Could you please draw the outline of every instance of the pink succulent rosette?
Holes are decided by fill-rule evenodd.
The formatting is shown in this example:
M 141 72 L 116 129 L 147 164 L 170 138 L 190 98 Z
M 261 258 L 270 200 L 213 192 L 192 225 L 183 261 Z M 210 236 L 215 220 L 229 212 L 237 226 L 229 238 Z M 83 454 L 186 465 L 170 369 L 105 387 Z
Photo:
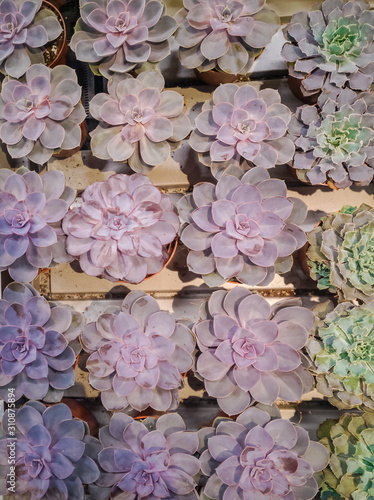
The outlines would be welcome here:
M 310 440 L 308 432 L 301 427 L 281 418 L 280 412 L 274 407 L 264 407 L 260 406 L 255 408 L 249 408 L 235 419 L 217 418 L 212 426 L 199 430 L 201 471 L 208 479 L 201 495 L 202 500 L 232 500 L 236 499 L 259 500 L 312 500 L 318 492 L 316 473 L 324 469 L 328 464 L 329 454 L 325 447 L 321 444 Z
M 182 96 L 177 92 L 163 89 L 165 82 L 163 76 L 157 71 L 147 71 L 134 78 L 129 75 L 115 75 L 108 83 L 108 94 L 102 93 L 96 95 L 90 102 L 90 114 L 99 121 L 99 125 L 91 134 L 91 145 L 94 156 L 106 160 L 111 159 L 115 161 L 127 161 L 132 170 L 147 174 L 155 166 L 162 164 L 168 159 L 171 148 L 177 148 L 181 140 L 185 138 L 190 131 L 190 123 L 188 117 L 183 113 L 184 101 Z
M 312 389 L 314 380 L 308 371 L 309 363 L 300 350 L 305 346 L 314 320 L 314 312 L 302 307 L 300 299 L 285 299 L 270 306 L 264 297 L 240 287 L 236 287 L 229 292 L 221 290 L 213 293 L 209 301 L 201 308 L 200 321 L 195 324 L 194 330 L 201 353 L 197 360 L 196 369 L 198 375 L 204 380 L 205 388 L 209 395 L 216 398 L 223 411 L 230 415 L 238 414 L 255 402 L 271 405 L 279 398 L 288 401 L 298 401 L 304 393 Z
M 177 23 L 171 16 L 165 15 L 165 4 L 159 0 L 81 0 L 80 5 L 81 18 L 77 22 L 70 46 L 75 53 L 78 60 L 89 63 L 94 72 L 98 71 L 108 79 L 114 73 L 124 73 L 142 66 L 145 62 L 158 63 L 170 54 L 170 46 L 169 39 L 177 27 Z
M 202 163 L 210 166 L 212 162 L 226 162 L 230 160 L 239 164 L 246 160 L 257 166 L 268 168 L 289 162 L 293 157 L 295 150 L 293 142 L 285 136 L 292 116 L 289 108 L 281 103 L 279 92 L 270 88 L 258 91 L 250 83 L 242 86 L 230 83 L 219 86 L 214 92 L 212 100 L 205 102 L 201 112 L 195 120 L 196 129 L 192 132 L 189 142 L 192 148 L 199 153 L 199 158 Z
M 191 331 L 181 323 L 176 323 L 172 315 L 165 311 L 161 311 L 157 301 L 143 292 L 135 291 L 127 295 L 120 309 L 101 315 L 96 322 L 89 323 L 83 331 L 81 339 L 84 349 L 91 354 L 87 361 L 87 368 L 90 374 L 89 379 L 91 385 L 101 392 L 102 403 L 109 410 L 116 411 L 133 409 L 140 411 L 150 407 L 158 411 L 174 410 L 179 404 L 178 390 L 182 383 L 184 373 L 192 367 L 193 361 L 192 355 L 195 345 L 194 338 Z
M 266 0 L 239 0 L 222 2 L 221 0 L 183 0 L 184 7 L 177 13 L 176 17 L 180 24 L 176 33 L 176 40 L 180 46 L 179 57 L 182 65 L 191 69 L 196 68 L 200 71 L 206 71 L 215 69 L 232 74 L 246 74 L 250 70 L 255 58 L 270 41 L 278 28 L 279 18 L 275 12 L 266 7 Z
M 181 220 L 185 223 L 181 233 L 181 240 L 190 250 L 187 259 L 188 269 L 197 274 L 201 274 L 205 282 L 210 286 L 218 286 L 233 277 L 248 285 L 268 284 L 274 277 L 275 273 L 284 273 L 292 268 L 292 254 L 306 243 L 306 235 L 299 225 L 304 221 L 307 211 L 306 205 L 298 199 L 288 197 L 285 182 L 278 179 L 270 179 L 268 171 L 260 167 L 255 167 L 246 172 L 241 178 L 230 175 L 223 175 L 216 185 L 206 182 L 195 185 L 192 194 L 185 195 L 177 204 Z
M 117 174 L 105 181 L 95 183 L 88 187 L 82 195 L 82 203 L 68 212 L 63 221 L 63 228 L 67 236 L 67 250 L 69 254 L 79 259 L 80 266 L 88 275 L 102 277 L 112 281 L 122 280 L 133 283 L 140 283 L 149 275 L 159 272 L 168 260 L 166 246 L 175 239 L 179 226 L 179 221 L 170 198 L 159 191 L 147 177 L 141 174 L 126 175 Z

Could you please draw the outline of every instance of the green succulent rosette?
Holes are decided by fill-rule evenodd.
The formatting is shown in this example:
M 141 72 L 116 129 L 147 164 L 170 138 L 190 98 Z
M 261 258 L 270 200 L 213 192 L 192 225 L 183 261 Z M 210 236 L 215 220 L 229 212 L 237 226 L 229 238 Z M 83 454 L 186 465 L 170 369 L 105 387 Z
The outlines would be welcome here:
M 318 429 L 317 436 L 322 444 L 327 448 L 331 455 L 329 465 L 323 472 L 323 481 L 321 487 L 321 500 L 340 499 L 365 500 L 374 500 L 374 414 L 364 412 L 363 416 L 346 413 L 338 420 L 328 419 Z
M 312 363 L 310 370 L 315 377 L 317 390 L 328 398 L 329 402 L 340 409 L 349 409 L 357 407 L 370 411 L 374 411 L 374 301 L 358 307 L 348 302 L 340 303 L 335 309 L 331 300 L 314 307 L 315 319 L 314 329 L 306 347 Z
M 308 263 L 311 278 L 317 281 L 317 287 L 322 290 L 327 289 L 333 293 L 337 293 L 340 300 L 352 300 L 359 299 L 364 302 L 369 302 L 374 295 L 374 208 L 362 203 L 360 207 L 345 206 L 339 211 L 322 218 L 321 223 L 317 226 L 307 235 L 309 246 L 307 252 Z

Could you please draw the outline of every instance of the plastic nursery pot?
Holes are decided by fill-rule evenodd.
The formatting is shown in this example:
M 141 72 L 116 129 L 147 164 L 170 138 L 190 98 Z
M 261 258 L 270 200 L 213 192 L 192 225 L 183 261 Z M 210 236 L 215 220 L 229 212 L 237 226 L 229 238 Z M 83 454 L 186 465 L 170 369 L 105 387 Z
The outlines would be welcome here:
M 309 247 L 309 243 L 307 241 L 303 247 L 299 249 L 299 258 L 300 266 L 302 270 L 306 276 L 310 277 L 310 267 L 308 264 L 307 252 Z
M 305 184 L 312 185 L 310 181 L 305 180 L 299 177 L 296 170 L 293 166 L 289 164 L 288 167 L 289 171 L 292 176 L 293 177 L 298 180 Z M 339 190 L 340 188 L 336 186 L 332 180 L 328 180 L 324 183 L 320 183 L 315 185 L 322 186 L 326 186 L 333 190 Z
M 46 48 L 43 54 L 44 58 L 44 61 L 47 66 L 52 68 L 58 65 L 66 63 L 66 55 L 68 51 L 68 46 L 66 34 L 66 26 L 62 15 L 56 6 L 49 2 L 45 0 L 43 0 L 42 4 L 42 8 L 46 8 L 54 12 L 62 28 L 62 32 L 57 39 L 52 41 L 46 45 Z
M 83 145 L 87 137 L 87 126 L 86 121 L 84 121 L 80 124 L 81 132 L 81 142 L 79 146 L 73 149 L 69 150 L 59 150 L 55 153 L 53 155 L 54 158 L 61 159 L 67 158 L 71 156 L 79 151 Z
M 240 78 L 243 75 L 235 75 L 213 70 L 201 72 L 196 69 L 194 71 L 198 78 L 206 84 L 208 85 L 217 87 L 221 84 L 232 83 Z
M 86 422 L 88 424 L 91 436 L 97 436 L 99 428 L 97 420 L 90 410 L 83 404 L 78 400 L 71 398 L 62 398 L 61 402 L 67 405 L 70 409 L 72 413 L 73 417 L 74 417 Z
M 308 96 L 306 96 L 302 93 L 301 88 L 301 84 L 303 80 L 304 79 L 299 79 L 294 77 L 290 75 L 288 75 L 288 84 L 290 89 L 295 96 L 300 100 L 307 104 L 316 104 L 319 96 L 321 92 L 320 91 L 315 93 L 315 94 Z

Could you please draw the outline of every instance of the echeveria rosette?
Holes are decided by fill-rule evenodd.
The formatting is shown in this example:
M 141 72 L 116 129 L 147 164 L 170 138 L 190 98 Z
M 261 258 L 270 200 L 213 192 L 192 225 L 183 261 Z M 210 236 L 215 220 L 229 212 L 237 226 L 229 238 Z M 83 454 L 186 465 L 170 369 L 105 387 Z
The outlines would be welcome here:
M 324 446 L 311 440 L 306 430 L 288 421 L 280 419 L 280 413 L 276 408 L 259 405 L 246 410 L 234 420 L 226 418 L 217 418 L 211 427 L 204 428 L 199 431 L 201 459 L 201 470 L 208 479 L 201 495 L 202 500 L 244 499 L 269 500 L 311 500 L 319 492 L 315 474 L 325 468 L 328 462 L 328 453 Z
M 317 436 L 330 453 L 330 460 L 329 465 L 323 472 L 323 481 L 321 487 L 321 500 L 335 499 L 358 500 L 372 500 L 374 495 L 373 476 L 374 460 L 373 456 L 374 440 L 374 413 L 365 413 L 361 415 L 346 413 L 338 420 L 328 419 L 317 429 Z
M 294 198 L 287 198 L 287 189 L 284 181 L 270 178 L 268 171 L 260 167 L 255 167 L 246 172 L 240 179 L 232 175 L 223 175 L 216 185 L 209 183 L 201 183 L 194 186 L 193 193 L 185 196 L 178 203 L 179 214 L 185 224 L 181 233 L 181 240 L 190 250 L 187 259 L 188 268 L 196 274 L 201 274 L 205 282 L 211 286 L 219 285 L 234 277 L 247 285 L 256 285 L 269 282 L 273 279 L 275 272 L 282 273 L 289 271 L 292 265 L 292 255 L 295 250 L 301 248 L 306 242 L 305 232 L 298 226 L 305 218 L 307 210 L 304 203 Z
M 89 491 L 94 497 L 103 500 L 111 498 L 125 498 L 129 500 L 150 499 L 156 500 L 161 498 L 170 499 L 195 500 L 199 497 L 196 492 L 196 483 L 194 478 L 200 470 L 200 464 L 195 455 L 199 444 L 197 433 L 188 431 L 182 417 L 175 413 L 164 415 L 157 419 L 149 418 L 142 422 L 138 421 L 123 413 L 119 412 L 113 415 L 108 426 L 103 427 L 100 431 L 99 438 L 103 448 L 97 458 L 103 471 L 95 484 L 89 487 Z
M 47 44 L 58 38 L 62 31 L 62 28 L 54 12 L 47 8 L 42 8 L 42 0 L 2 0 L 0 3 L 0 71 L 14 78 L 20 78 L 27 70 L 31 64 L 40 63 L 44 63 L 43 52 Z
M 329 402 L 341 409 L 349 409 L 357 407 L 366 409 L 370 411 L 374 410 L 374 301 L 358 307 L 349 302 L 343 302 L 334 308 L 332 302 L 328 301 L 314 308 L 316 319 L 313 332 L 314 336 L 310 338 L 307 344 L 307 350 L 312 361 L 311 373 L 316 377 L 318 391 L 329 398 Z
M 201 353 L 197 360 L 196 369 L 197 373 L 204 381 L 206 391 L 211 396 L 217 398 L 218 404 L 225 413 L 232 415 L 238 414 L 255 402 L 271 405 L 279 398 L 288 401 L 299 401 L 303 393 L 308 392 L 313 387 L 313 380 L 308 371 L 309 363 L 301 352 L 307 341 L 309 332 L 313 325 L 314 313 L 301 306 L 301 301 L 296 299 L 287 299 L 278 302 L 271 307 L 264 298 L 241 287 L 235 287 L 230 292 L 216 291 L 201 309 L 199 322 L 194 325 L 194 330 Z
M 99 125 L 91 134 L 91 144 L 93 155 L 103 160 L 126 161 L 134 171 L 147 174 L 155 166 L 162 164 L 168 159 L 171 148 L 176 149 L 179 145 L 180 141 L 186 137 L 190 131 L 190 123 L 188 117 L 183 113 L 184 99 L 179 93 L 171 90 L 164 90 L 165 80 L 159 71 L 144 71 L 134 78 L 129 75 L 116 75 L 108 81 L 108 93 L 97 94 L 90 102 L 90 114 L 99 121 Z
M 195 344 L 192 332 L 184 325 L 176 322 L 171 314 L 161 310 L 156 300 L 143 292 L 137 291 L 127 295 L 120 309 L 101 315 L 96 322 L 90 323 L 83 330 L 81 339 L 84 349 L 91 354 L 87 361 L 87 368 L 90 374 L 89 381 L 94 388 L 100 391 L 103 405 L 109 410 L 116 411 L 133 409 L 140 411 L 150 407 L 158 411 L 174 410 L 179 404 L 178 390 L 182 383 L 184 373 L 190 369 L 193 363 L 192 355 Z
M 47 407 L 40 402 L 30 401 L 16 411 L 15 421 L 16 429 L 15 435 L 8 434 L 8 410 L 4 414 L 0 431 L 0 494 L 16 500 L 50 500 L 58 498 L 62 500 L 82 500 L 85 496 L 84 486 L 92 483 L 99 478 L 99 468 L 97 464 L 97 454 L 100 448 L 98 440 L 89 435 L 88 425 L 84 421 L 73 418 L 72 414 L 68 406 L 62 403 Z M 16 493 L 11 494 L 7 488 L 6 480 L 9 473 L 8 452 L 7 445 L 10 439 L 16 442 L 16 461 L 15 465 L 16 487 Z
M 75 71 L 67 66 L 61 65 L 51 69 L 41 64 L 33 64 L 26 72 L 25 81 L 14 80 L 6 77 L 2 84 L 0 99 L 0 138 L 7 147 L 8 152 L 12 158 L 26 157 L 30 160 L 40 165 L 45 164 L 51 157 L 54 152 L 61 149 L 70 150 L 80 146 L 82 133 L 80 126 L 86 116 L 83 106 L 80 102 L 81 96 L 81 88 L 78 83 Z
M 374 13 L 370 10 L 370 6 L 365 0 L 354 0 L 347 2 L 343 0 L 326 0 L 310 12 L 305 11 L 297 13 L 293 16 L 289 25 L 284 28 L 284 34 L 289 43 L 285 44 L 282 50 L 282 55 L 289 64 L 289 75 L 301 81 L 301 91 L 306 96 L 318 93 L 322 90 L 330 90 L 343 87 L 348 87 L 356 91 L 363 91 L 370 90 L 374 75 L 374 45 L 373 41 L 374 27 Z
M 31 282 L 37 275 L 39 269 L 48 267 L 73 260 L 65 251 L 66 239 L 61 227 L 61 220 L 67 212 L 75 197 L 75 192 L 72 188 L 65 186 L 65 178 L 63 173 L 59 171 L 50 171 L 41 175 L 22 168 L 14 172 L 8 169 L 0 169 L 0 271 L 8 270 L 13 279 L 22 282 Z
M 184 7 L 176 15 L 179 25 L 176 35 L 176 40 L 179 45 L 179 60 L 184 67 L 201 71 L 216 70 L 231 74 L 247 74 L 256 58 L 271 40 L 278 28 L 279 18 L 275 12 L 266 7 L 266 0 L 245 0 L 229 1 L 212 0 L 208 2 L 203 0 L 183 0 Z
M 364 302 L 370 301 L 374 294 L 374 209 L 363 203 L 360 207 L 345 206 L 339 212 L 335 212 L 323 218 L 320 224 L 307 234 L 309 246 L 307 251 L 308 265 L 310 269 L 310 275 L 316 282 L 319 289 L 327 289 L 333 293 L 337 293 L 340 299 L 352 300 L 359 299 Z
M 258 91 L 252 86 L 248 84 L 241 86 L 234 84 L 225 84 L 218 87 L 214 92 L 211 100 L 204 103 L 202 111 L 195 119 L 196 129 L 192 132 L 189 143 L 193 149 L 199 153 L 199 158 L 202 163 L 208 166 L 216 162 L 235 162 L 239 164 L 247 160 L 257 166 L 268 168 L 289 162 L 293 157 L 295 149 L 293 142 L 285 137 L 291 117 L 291 112 L 289 108 L 281 103 L 279 92 L 271 88 Z
M 321 94 L 315 106 L 300 106 L 293 116 L 289 126 L 289 136 L 296 145 L 296 153 L 293 161 L 293 165 L 300 179 L 313 184 L 332 182 L 336 187 L 345 188 L 353 184 L 366 187 L 372 180 L 374 175 L 374 97 L 370 92 L 356 93 L 349 89 L 344 89 L 338 94 L 330 92 Z
M 1 310 L 0 319 L 0 395 L 2 399 L 6 400 L 9 389 L 14 388 L 14 396 L 17 401 L 23 396 L 29 399 L 36 399 L 51 402 L 61 401 L 65 390 L 73 386 L 75 381 L 74 366 L 77 354 L 81 351 L 77 338 L 83 327 L 83 318 L 81 314 L 66 306 L 50 303 L 38 294 L 36 290 L 29 285 L 13 282 L 5 288 L 0 305 Z
M 102 277 L 112 281 L 124 280 L 133 283 L 140 283 L 149 275 L 159 272 L 167 262 L 168 256 L 166 246 L 175 239 L 179 226 L 179 220 L 169 196 L 160 192 L 147 177 L 141 174 L 126 175 L 118 173 L 105 181 L 97 182 L 88 187 L 82 195 L 82 203 L 68 212 L 63 221 L 63 228 L 67 236 L 66 248 L 70 255 L 78 258 L 82 270 L 89 275 Z
M 115 0 L 81 0 L 80 5 L 81 18 L 77 22 L 70 46 L 75 53 L 78 60 L 89 63 L 93 71 L 108 78 L 115 73 L 125 73 L 134 69 L 140 68 L 146 63 L 158 63 L 170 54 L 170 44 L 169 39 L 177 27 L 177 23 L 171 16 L 165 15 L 165 4 L 159 0 L 133 0 L 129 1 Z

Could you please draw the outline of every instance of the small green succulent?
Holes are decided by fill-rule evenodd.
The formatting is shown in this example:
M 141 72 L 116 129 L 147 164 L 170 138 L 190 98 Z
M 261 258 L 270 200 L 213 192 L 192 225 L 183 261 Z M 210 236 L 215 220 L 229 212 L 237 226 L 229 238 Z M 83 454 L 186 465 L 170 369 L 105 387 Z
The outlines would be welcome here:
M 327 419 L 318 429 L 317 436 L 322 444 L 329 450 L 331 454 L 329 466 L 323 472 L 323 481 L 321 487 L 321 500 L 340 499 L 365 500 L 374 500 L 374 414 L 365 413 L 361 416 L 347 413 L 338 420 Z
M 309 247 L 307 253 L 308 263 L 312 279 L 318 281 L 317 285 L 318 289 L 328 289 L 333 293 L 338 293 L 339 298 L 351 300 L 359 299 L 365 302 L 370 301 L 374 294 L 374 208 L 363 204 L 359 207 L 344 206 L 339 212 L 333 213 L 323 218 L 320 224 L 308 234 Z
M 374 301 L 361 306 L 356 306 L 348 302 L 341 303 L 335 308 L 330 300 L 314 308 L 315 316 L 315 323 L 313 335 L 307 343 L 307 350 L 312 361 L 311 372 L 315 375 L 319 392 L 328 397 L 331 403 L 341 409 L 346 409 L 358 407 L 374 410 Z

